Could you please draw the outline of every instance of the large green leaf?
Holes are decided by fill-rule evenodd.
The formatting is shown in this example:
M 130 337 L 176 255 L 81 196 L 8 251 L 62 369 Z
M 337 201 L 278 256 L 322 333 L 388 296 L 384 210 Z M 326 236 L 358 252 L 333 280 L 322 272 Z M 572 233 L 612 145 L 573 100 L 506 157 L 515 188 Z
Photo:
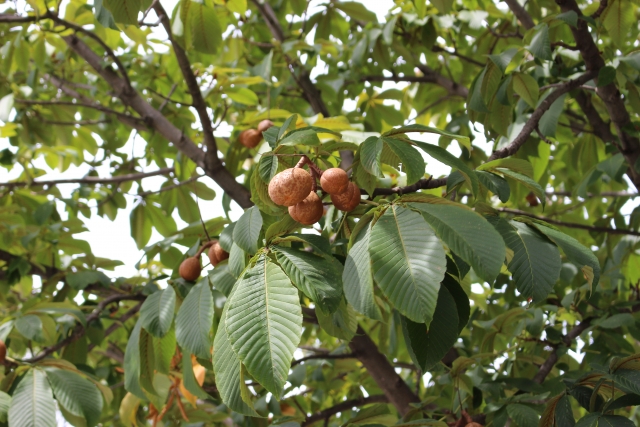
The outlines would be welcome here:
M 391 205 L 372 227 L 369 245 L 369 249 L 374 277 L 380 288 L 399 312 L 415 322 L 430 325 L 435 309 L 438 291 L 446 269 L 445 253 L 442 243 L 421 215 L 403 207 Z
M 530 407 L 522 404 L 509 404 L 507 407 L 507 412 L 510 418 L 511 418 L 516 422 L 519 427 L 538 427 L 539 417 L 536 411 Z
M 426 220 L 449 248 L 474 268 L 477 274 L 488 282 L 492 282 L 498 275 L 505 259 L 505 248 L 504 243 L 492 225 L 481 216 L 467 207 L 438 197 L 431 197 L 427 203 L 411 203 L 411 206 L 420 210 Z
M 544 300 L 552 290 L 560 275 L 561 267 L 560 253 L 557 247 L 537 231 L 523 223 L 499 219 L 494 221 L 496 228 L 502 236 L 508 248 L 513 251 L 513 256 L 508 265 L 509 270 L 513 275 L 517 289 L 526 298 L 532 298 L 536 303 Z
M 474 195 L 478 193 L 479 186 L 477 177 L 473 172 L 466 164 L 446 150 L 438 146 L 418 141 L 411 141 L 424 151 L 430 156 L 439 161 L 455 169 L 458 169 L 465 179 L 465 180 L 469 185 Z
M 332 313 L 336 311 L 341 300 L 342 296 L 341 263 L 332 261 L 326 257 L 303 251 L 282 247 L 275 247 L 278 262 L 294 284 L 310 299 L 323 310 Z
M 56 409 L 51 388 L 44 372 L 36 368 L 28 371 L 17 386 L 13 394 L 11 404 L 8 413 L 8 424 L 12 427 L 56 427 Z
M 383 139 L 376 137 L 369 137 L 364 141 L 360 147 L 360 163 L 366 172 L 376 177 L 383 177 L 381 169 L 381 158 L 383 146 Z
M 338 308 L 335 312 L 330 314 L 316 308 L 316 314 L 320 327 L 329 335 L 346 341 L 350 341 L 356 333 L 358 325 L 357 321 L 356 314 L 352 307 L 343 300 L 341 300 Z
M 226 263 L 220 264 L 210 271 L 208 276 L 210 281 L 214 288 L 222 293 L 227 297 L 230 293 L 232 288 L 236 281 L 236 279 L 230 271 L 229 265 Z
M 7 422 L 8 411 L 10 407 L 12 398 L 8 394 L 3 391 L 0 391 L 0 422 L 5 423 Z
M 498 175 L 493 173 L 477 170 L 475 171 L 480 183 L 499 198 L 502 203 L 506 203 L 510 197 L 510 188 L 508 183 L 505 179 Z
M 221 323 L 218 327 L 214 341 L 213 362 L 216 386 L 224 403 L 232 410 L 239 413 L 250 416 L 258 416 L 251 404 L 243 399 L 241 390 L 245 385 L 241 384 L 242 378 L 242 364 L 236 353 L 232 349 L 224 323 Z M 226 319 L 228 305 L 226 305 L 223 311 L 221 319 Z
M 600 265 L 598 260 L 592 251 L 573 238 L 561 232 L 549 227 L 536 223 L 532 223 L 532 225 L 552 240 L 557 245 L 561 248 L 570 261 L 578 265 L 581 269 L 585 278 L 592 288 L 596 286 L 599 282 L 600 274 Z
M 436 309 L 433 320 L 429 327 L 422 323 L 416 323 L 403 316 L 402 321 L 402 328 L 407 347 L 414 363 L 425 373 L 439 362 L 457 340 L 459 319 L 455 300 L 445 286 L 441 286 L 438 293 Z
M 534 78 L 527 74 L 516 72 L 512 74 L 513 87 L 514 91 L 528 104 L 535 109 L 539 94 L 539 89 L 538 84 Z
M 131 211 L 130 218 L 130 223 L 131 235 L 136 243 L 138 249 L 142 249 L 150 240 L 152 232 L 152 224 L 147 218 L 144 205 L 139 204 Z
M 532 38 L 528 49 L 535 57 L 544 60 L 552 60 L 549 32 L 549 28 L 547 24 L 541 24 L 536 32 Z
M 370 237 L 371 227 L 369 226 L 359 232 L 355 238 L 346 258 L 342 277 L 344 293 L 347 300 L 354 309 L 360 313 L 377 320 L 382 320 L 382 316 L 375 300 L 373 279 L 370 255 L 368 250 Z
M 214 8 L 203 2 L 192 1 L 188 11 L 188 24 L 191 31 L 191 41 L 196 51 L 203 53 L 215 53 L 222 44 L 222 30 Z
M 101 392 L 94 383 L 73 372 L 52 367 L 47 367 L 45 370 L 46 374 L 58 404 L 65 408 L 71 414 L 85 419 L 87 427 L 93 427 L 99 422 L 103 406 L 103 400 Z
M 297 290 L 279 266 L 265 257 L 261 257 L 253 268 L 247 271 L 236 287 L 228 302 L 228 310 L 225 323 L 232 347 L 251 375 L 278 399 L 286 382 L 293 354 L 300 340 L 302 329 L 302 314 Z
M 628 40 L 627 36 L 635 20 L 634 8 L 633 3 L 623 0 L 610 0 L 606 8 L 601 15 L 601 19 L 604 26 L 615 45 L 620 49 L 624 48 Z
M 137 25 L 138 21 L 138 13 L 141 8 L 141 0 L 103 0 L 102 4 L 110 11 L 116 23 Z
M 124 358 L 124 385 L 126 390 L 138 397 L 146 400 L 146 396 L 141 387 L 140 382 L 140 335 L 142 327 L 142 324 L 139 318 L 132 330 L 126 348 Z
M 397 156 L 402 163 L 402 172 L 407 173 L 407 184 L 413 184 L 423 177 L 425 172 L 425 163 L 421 155 L 418 150 L 408 143 L 404 143 L 399 140 L 391 138 L 384 138 L 384 140 L 387 145 Z
M 263 223 L 263 220 L 259 209 L 255 205 L 245 211 L 236 224 L 233 231 L 233 242 L 246 252 L 252 254 L 256 252 L 258 248 L 258 240 Z
M 173 321 L 176 299 L 176 295 L 174 290 L 171 286 L 167 286 L 164 290 L 157 291 L 147 297 L 140 310 L 140 319 L 143 328 L 156 337 L 163 337 L 169 330 Z
M 155 381 L 156 374 L 155 370 L 156 366 L 156 357 L 153 338 L 145 329 L 141 329 L 139 341 L 140 371 L 139 381 L 141 386 L 144 391 L 152 395 L 159 395 L 155 387 Z
M 202 388 L 199 384 L 194 374 L 191 354 L 183 350 L 182 357 L 182 362 L 183 384 L 186 390 L 195 396 L 204 399 L 209 399 L 210 397 Z
M 15 321 L 14 325 L 18 332 L 26 338 L 33 341 L 40 342 L 44 342 L 43 329 L 43 324 L 41 318 L 36 315 L 30 314 L 29 315 L 19 316 Z
M 208 278 L 201 281 L 192 288 L 182 304 L 176 317 L 176 338 L 179 345 L 199 357 L 207 359 L 211 357 L 211 346 L 210 331 L 212 327 L 214 310 L 212 293 L 209 287 Z

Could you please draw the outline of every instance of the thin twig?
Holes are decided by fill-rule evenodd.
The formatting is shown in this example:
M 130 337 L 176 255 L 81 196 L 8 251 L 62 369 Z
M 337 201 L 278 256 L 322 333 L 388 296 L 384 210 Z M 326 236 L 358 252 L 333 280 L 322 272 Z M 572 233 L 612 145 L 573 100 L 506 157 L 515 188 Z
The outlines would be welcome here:
M 81 178 L 41 181 L 43 180 L 36 180 L 29 182 L 12 182 L 0 183 L 0 187 L 14 187 L 37 186 L 53 186 L 61 184 L 89 184 L 93 185 L 98 184 L 110 184 L 131 181 L 135 181 L 149 177 L 161 175 L 168 175 L 174 172 L 174 168 L 165 168 L 150 172 L 139 173 L 115 176 L 108 178 L 91 177 L 91 176 Z

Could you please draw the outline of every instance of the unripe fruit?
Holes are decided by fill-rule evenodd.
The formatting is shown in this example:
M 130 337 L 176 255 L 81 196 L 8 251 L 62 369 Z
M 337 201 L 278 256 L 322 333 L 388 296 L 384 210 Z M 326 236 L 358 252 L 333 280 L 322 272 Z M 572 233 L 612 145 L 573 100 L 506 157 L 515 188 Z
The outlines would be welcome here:
M 201 274 L 201 270 L 200 259 L 195 257 L 189 257 L 184 260 L 181 264 L 179 268 L 179 273 L 181 277 L 185 280 L 190 281 L 194 281 L 199 278 Z
M 335 194 L 340 194 L 346 191 L 348 187 L 349 183 L 349 177 L 345 171 L 339 168 L 331 168 L 324 171 L 320 179 L 321 186 L 323 190 L 327 193 L 334 195 Z
M 220 262 L 229 258 L 229 254 L 221 247 L 218 241 L 215 241 L 210 248 L 208 252 L 208 256 L 211 263 L 214 267 Z
M 361 195 L 360 190 L 357 185 L 352 182 L 350 182 L 346 191 L 340 194 L 335 195 L 331 195 L 331 200 L 336 208 L 342 211 L 349 212 L 355 209 L 359 204 Z
M 256 129 L 248 129 L 241 132 L 238 137 L 239 142 L 246 147 L 250 148 L 254 148 L 259 144 L 262 139 L 262 133 Z
M 309 173 L 300 168 L 289 168 L 275 175 L 270 182 L 268 188 L 269 197 L 275 204 L 283 206 L 292 206 L 304 200 L 309 194 L 312 188 L 313 180 Z
M 322 216 L 324 212 L 324 208 L 322 202 L 315 192 L 310 192 L 304 200 L 297 204 L 288 208 L 289 213 L 292 218 L 298 222 L 305 225 L 311 225 L 316 223 Z
M 0 340 L 0 364 L 4 364 L 6 357 L 6 351 L 7 353 L 5 342 Z
M 274 125 L 275 124 L 271 121 L 267 119 L 268 120 L 262 120 L 259 124 L 257 128 L 258 131 L 262 133 L 263 132 L 264 132 Z

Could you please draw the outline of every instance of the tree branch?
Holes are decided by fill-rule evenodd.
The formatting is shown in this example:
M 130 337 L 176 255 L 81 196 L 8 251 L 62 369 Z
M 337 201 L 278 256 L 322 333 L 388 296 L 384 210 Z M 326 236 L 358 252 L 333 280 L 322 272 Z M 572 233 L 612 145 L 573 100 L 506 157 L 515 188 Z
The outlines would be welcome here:
M 354 407 L 358 407 L 373 403 L 384 403 L 389 401 L 385 395 L 373 395 L 368 397 L 363 397 L 356 399 L 348 400 L 314 414 L 306 418 L 301 427 L 306 427 L 320 420 L 327 420 L 332 416 L 336 414 L 350 409 Z
M 382 195 L 390 195 L 397 194 L 399 195 L 417 192 L 422 189 L 432 189 L 441 187 L 446 185 L 447 181 L 447 177 L 435 179 L 431 178 L 424 178 L 411 185 L 403 187 L 383 188 L 376 188 L 371 198 L 373 198 Z M 366 194 L 365 190 L 361 189 L 362 193 Z
M 99 104 L 79 102 L 63 101 L 43 101 L 35 100 L 15 99 L 14 102 L 16 103 L 28 105 L 61 105 L 83 107 L 97 110 L 128 120 L 126 121 L 135 121 L 142 123 L 141 119 L 127 114 L 104 107 Z M 81 95 L 74 91 L 77 96 L 76 99 L 80 99 Z M 142 126 L 142 130 L 147 130 L 146 126 Z M 126 124 L 133 127 L 130 122 L 124 124 Z
M 130 309 L 105 330 L 103 338 L 105 338 L 108 336 L 120 327 L 128 320 L 136 314 L 138 313 L 142 305 L 143 301 L 142 301 Z M 88 347 L 87 351 L 91 351 L 96 346 L 94 343 L 90 343 Z
M 533 379 L 533 381 L 539 384 L 542 384 L 557 362 L 558 360 L 558 347 L 555 347 L 545 361 L 540 367 Z M 562 339 L 565 345 L 570 346 L 573 340 L 577 338 L 580 334 L 590 326 L 591 318 L 588 318 L 583 320 L 580 324 L 574 326 Z
M 581 229 L 593 232 L 639 236 L 640 236 L 640 232 L 632 230 L 616 228 L 593 226 L 575 223 L 571 223 L 562 221 L 547 217 L 536 215 L 522 210 L 507 208 L 498 208 L 497 211 L 525 216 L 544 221 L 556 225 L 572 228 Z
M 107 184 L 120 183 L 130 181 L 134 181 L 150 177 L 162 175 L 167 175 L 173 173 L 175 169 L 171 168 L 163 168 L 156 171 L 140 173 L 122 175 L 105 178 L 95 177 L 89 176 L 81 178 L 41 181 L 42 180 L 36 180 L 29 182 L 14 182 L 0 183 L 0 187 L 14 187 L 37 186 L 53 186 L 61 184 L 89 184 L 93 185 L 98 184 Z
M 321 359 L 343 359 L 356 358 L 355 354 L 351 353 L 347 353 L 345 354 L 316 354 L 300 358 L 292 362 L 291 367 L 293 367 L 299 364 L 308 360 Z
M 521 146 L 525 143 L 531 134 L 536 128 L 543 115 L 560 96 L 576 88 L 597 76 L 593 71 L 589 71 L 577 78 L 564 83 L 547 96 L 534 111 L 523 127 L 517 137 L 502 149 L 494 151 L 487 161 L 489 161 L 510 156 L 516 153 Z
M 514 14 L 524 28 L 528 30 L 535 26 L 533 19 L 523 6 L 516 0 L 504 0 L 507 4 L 509 8 Z

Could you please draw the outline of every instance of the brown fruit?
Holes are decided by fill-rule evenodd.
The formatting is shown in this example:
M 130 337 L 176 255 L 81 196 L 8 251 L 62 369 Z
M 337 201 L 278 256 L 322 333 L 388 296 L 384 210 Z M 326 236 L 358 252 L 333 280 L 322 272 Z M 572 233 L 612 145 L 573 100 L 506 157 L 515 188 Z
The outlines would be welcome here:
M 0 364 L 4 364 L 6 357 L 6 353 L 7 351 L 6 346 L 4 342 L 0 340 Z
M 229 258 L 229 254 L 221 247 L 218 241 L 215 241 L 208 251 L 208 256 L 211 263 L 214 267 L 220 262 Z
M 355 209 L 359 204 L 361 195 L 360 190 L 357 185 L 352 182 L 350 182 L 346 191 L 340 194 L 335 195 L 331 195 L 331 200 L 335 207 L 339 210 L 349 212 Z
M 262 133 L 263 132 L 264 132 L 274 125 L 274 124 L 272 121 L 268 120 L 262 120 L 258 125 L 257 130 Z
M 270 182 L 268 188 L 269 197 L 275 204 L 283 206 L 292 206 L 304 200 L 309 194 L 312 188 L 313 180 L 309 173 L 300 168 L 289 168 L 275 175 Z
M 346 172 L 339 168 L 331 168 L 324 171 L 320 179 L 321 186 L 323 190 L 327 193 L 332 194 L 340 194 L 346 191 L 348 187 L 349 183 L 349 178 Z
M 241 132 L 238 137 L 239 142 L 246 147 L 251 148 L 255 148 L 259 144 L 262 139 L 262 133 L 256 129 L 248 129 Z
M 200 260 L 195 257 L 189 257 L 184 260 L 181 264 L 179 268 L 179 273 L 181 277 L 185 280 L 190 281 L 194 281 L 200 277 L 201 273 L 201 269 Z
M 311 225 L 317 222 L 322 216 L 324 212 L 324 208 L 322 202 L 315 192 L 310 192 L 304 200 L 297 204 L 288 208 L 289 213 L 292 218 L 298 222 L 307 225 Z

